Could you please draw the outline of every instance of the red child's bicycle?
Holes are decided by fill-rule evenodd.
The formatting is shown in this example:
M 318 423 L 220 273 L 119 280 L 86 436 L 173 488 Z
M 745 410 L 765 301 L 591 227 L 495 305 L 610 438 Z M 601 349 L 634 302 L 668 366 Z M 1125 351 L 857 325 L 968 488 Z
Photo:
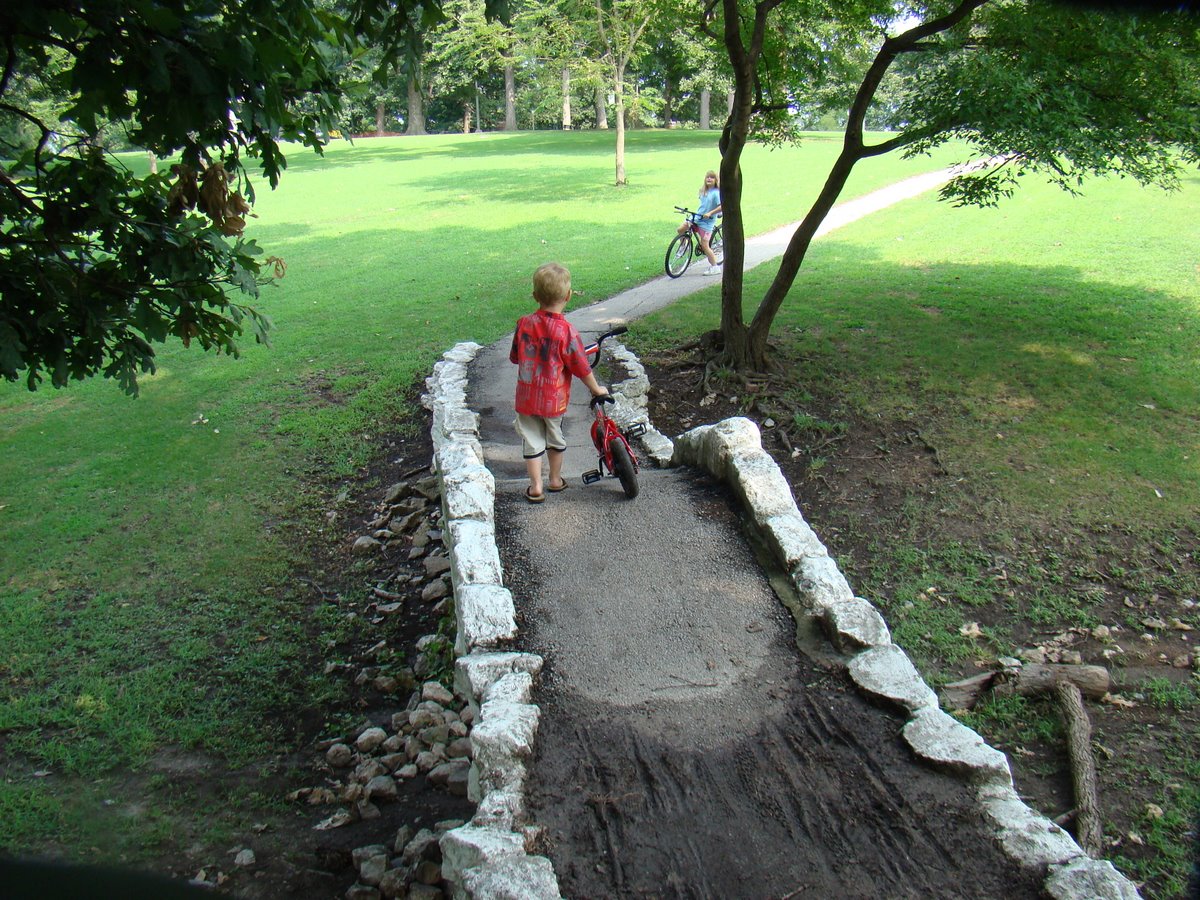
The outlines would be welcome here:
M 582 473 L 583 484 L 593 484 L 606 475 L 618 478 L 627 498 L 632 499 L 637 496 L 639 489 L 637 478 L 639 467 L 637 458 L 628 439 L 645 434 L 646 428 L 644 424 L 636 424 L 624 431 L 605 412 L 605 404 L 615 402 L 610 394 L 598 397 L 593 397 L 589 404 L 596 416 L 591 426 L 591 437 L 598 454 L 598 468 Z M 590 364 L 594 367 L 599 360 L 601 347 L 605 339 L 626 333 L 628 329 L 624 326 L 619 326 L 601 335 L 595 343 L 585 348 Z

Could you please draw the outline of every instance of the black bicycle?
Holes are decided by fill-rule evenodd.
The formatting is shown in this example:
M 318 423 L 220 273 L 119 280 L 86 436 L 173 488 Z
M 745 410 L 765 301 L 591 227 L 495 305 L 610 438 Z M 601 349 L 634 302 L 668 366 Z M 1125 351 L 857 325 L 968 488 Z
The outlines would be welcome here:
M 700 245 L 700 230 L 697 223 L 702 217 L 698 214 L 685 208 L 675 206 L 676 210 L 684 214 L 686 221 L 691 225 L 688 230 L 676 236 L 669 244 L 665 259 L 665 270 L 667 275 L 673 279 L 682 276 L 694 259 L 706 259 Z M 723 232 L 722 227 L 719 223 L 711 233 L 709 243 L 719 266 L 723 261 Z

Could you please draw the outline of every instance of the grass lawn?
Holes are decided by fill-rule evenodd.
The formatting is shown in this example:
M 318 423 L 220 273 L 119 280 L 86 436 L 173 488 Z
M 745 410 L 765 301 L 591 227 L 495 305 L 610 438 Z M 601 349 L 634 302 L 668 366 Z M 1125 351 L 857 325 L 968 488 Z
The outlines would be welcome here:
M 662 257 L 678 219 L 671 207 L 693 202 L 705 170 L 716 165 L 716 133 L 635 131 L 628 136 L 629 187 L 612 187 L 612 134 L 582 132 L 385 139 L 335 144 L 321 159 L 295 147 L 279 192 L 262 191 L 248 233 L 288 264 L 287 275 L 260 304 L 276 325 L 271 349 L 248 343 L 236 361 L 168 346 L 135 401 L 101 380 L 31 394 L 18 385 L 0 385 L 0 757 L 0 850 L 68 848 L 74 854 L 131 860 L 177 838 L 162 815 L 114 816 L 106 807 L 123 771 L 143 772 L 162 753 L 195 752 L 232 769 L 252 766 L 305 738 L 316 725 L 298 715 L 335 700 L 340 682 L 322 674 L 321 653 L 343 626 L 297 577 L 313 566 L 300 547 L 343 540 L 343 527 L 329 521 L 343 487 L 417 428 L 410 391 L 444 349 L 461 340 L 494 341 L 531 307 L 529 275 L 539 263 L 555 258 L 570 267 L 583 300 L 597 300 L 661 273 Z M 801 215 L 840 145 L 832 136 L 815 136 L 798 148 L 750 150 L 745 158 L 747 226 L 753 234 Z M 950 161 L 875 160 L 857 175 L 846 197 Z
M 1200 273 L 1194 225 L 1200 177 L 1192 173 L 1179 193 L 1168 194 L 1116 179 L 1087 184 L 1082 199 L 1033 183 L 995 210 L 953 210 L 922 196 L 857 222 L 816 243 L 772 332 L 783 372 L 759 386 L 727 374 L 718 392 L 761 422 L 770 414 L 777 426 L 763 433 L 856 590 L 882 607 L 895 636 L 935 686 L 975 673 L 999 657 L 1044 648 L 1054 662 L 1074 654 L 1110 668 L 1128 706 L 1092 704 L 1110 855 L 1154 897 L 1182 897 L 1192 852 L 1192 827 L 1199 804 L 1200 685 L 1195 674 L 1200 617 Z M 1054 815 L 1071 807 L 1061 796 L 1062 736 L 1053 704 L 1019 700 L 984 704 L 967 717 L 1015 760 L 1018 786 Z M 642 321 L 635 331 L 647 358 L 670 368 L 675 347 L 719 323 L 717 292 L 707 290 Z M 747 277 L 746 298 L 760 298 L 772 273 L 767 266 Z

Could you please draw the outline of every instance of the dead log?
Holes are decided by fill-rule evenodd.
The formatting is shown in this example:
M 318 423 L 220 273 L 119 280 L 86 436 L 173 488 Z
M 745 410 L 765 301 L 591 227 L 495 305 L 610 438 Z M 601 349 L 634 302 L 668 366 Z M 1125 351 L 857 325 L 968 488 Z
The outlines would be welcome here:
M 972 709 L 982 694 L 991 688 L 999 696 L 1023 695 L 1028 696 L 1052 692 L 1058 680 L 1066 680 L 1076 685 L 1087 698 L 1101 699 L 1110 691 L 1110 675 L 1104 667 L 1092 665 L 1040 664 L 1025 664 L 1019 668 L 985 672 L 944 686 L 941 692 L 941 702 L 944 708 L 953 710 Z
M 998 696 L 1009 696 L 1016 694 L 1027 696 L 1052 692 L 1059 681 L 1066 681 L 1075 685 L 1083 695 L 1092 699 L 1100 699 L 1110 691 L 1110 678 L 1108 670 L 1102 666 L 1053 664 L 1026 664 L 1013 672 L 998 673 L 994 690 Z
M 972 709 L 981 694 L 990 688 L 999 673 L 990 671 L 957 682 L 945 685 L 942 689 L 941 696 L 941 703 L 944 708 L 952 710 L 961 710 Z
M 1076 839 L 1083 850 L 1092 858 L 1099 858 L 1103 851 L 1103 836 L 1101 826 L 1096 768 L 1091 746 L 1091 727 L 1079 686 L 1064 678 L 1056 683 L 1054 689 L 1062 710 L 1067 730 L 1068 748 L 1076 806 L 1075 825 Z
M 1107 668 L 1091 665 L 1027 664 L 1017 668 L 983 673 L 943 687 L 941 698 L 943 706 L 950 709 L 971 709 L 982 693 L 990 688 L 997 696 L 1055 694 L 1066 725 L 1068 750 L 1076 808 L 1072 812 L 1077 842 L 1090 857 L 1099 858 L 1104 850 L 1096 767 L 1091 745 L 1091 725 L 1084 704 L 1084 695 L 1098 700 L 1109 693 L 1110 679 Z

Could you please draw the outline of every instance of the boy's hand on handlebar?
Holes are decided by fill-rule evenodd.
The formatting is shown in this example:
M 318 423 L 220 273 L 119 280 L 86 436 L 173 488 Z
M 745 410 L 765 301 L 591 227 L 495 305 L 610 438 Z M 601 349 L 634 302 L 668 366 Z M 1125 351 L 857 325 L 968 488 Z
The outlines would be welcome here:
M 595 409 L 598 404 L 605 403 L 614 403 L 615 401 L 611 394 L 606 391 L 603 393 L 594 395 L 589 402 L 590 408 Z

